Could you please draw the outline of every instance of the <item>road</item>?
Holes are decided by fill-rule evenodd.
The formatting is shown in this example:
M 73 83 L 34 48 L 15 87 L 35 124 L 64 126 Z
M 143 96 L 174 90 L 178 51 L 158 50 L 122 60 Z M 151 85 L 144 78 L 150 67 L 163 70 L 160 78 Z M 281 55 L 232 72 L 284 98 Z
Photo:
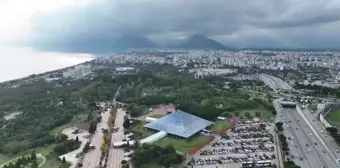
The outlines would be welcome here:
M 300 147 L 300 155 L 302 151 L 303 152 L 305 153 L 301 156 L 304 156 L 307 162 L 305 162 L 306 166 L 312 168 L 318 168 L 322 167 L 327 168 L 334 168 L 338 167 L 332 157 L 323 146 L 321 141 L 319 141 L 318 137 L 317 139 L 313 132 L 301 116 L 297 111 L 296 109 L 283 109 L 283 112 L 285 116 L 287 123 L 289 123 L 290 131 L 293 135 L 298 144 L 297 145 L 299 149 Z M 307 150 L 305 147 L 308 143 L 310 150 L 311 148 L 311 152 L 307 152 Z M 295 161 L 299 159 L 295 159 L 294 161 Z M 304 167 L 303 165 L 300 166 Z M 314 144 L 317 143 L 317 145 Z M 302 147 L 303 151 L 301 149 Z
M 326 128 L 317 118 L 317 113 L 312 113 L 307 109 L 303 109 L 305 110 L 301 110 L 303 114 L 316 131 L 321 139 L 325 142 L 326 146 L 330 149 L 332 155 L 337 159 L 339 159 L 340 157 L 340 153 L 338 153 L 334 150 L 339 150 L 340 152 L 340 149 L 338 145 L 335 141 L 333 137 L 330 136 L 326 130 Z M 322 132 L 324 133 L 321 133 Z
M 123 140 L 124 136 L 124 130 L 123 123 L 125 114 L 126 115 L 125 111 L 121 108 L 117 109 L 117 110 L 115 122 L 115 126 L 118 127 L 119 127 L 119 131 L 116 132 L 112 134 L 111 143 L 112 145 L 113 143 L 114 142 L 119 142 Z M 124 158 L 124 149 L 122 148 L 116 148 L 110 147 L 109 155 L 107 165 L 107 167 L 114 168 L 121 168 L 121 162 Z
M 107 123 L 110 115 L 110 111 L 108 110 L 101 113 L 102 118 L 101 122 L 97 124 L 97 129 L 91 141 L 91 142 L 95 147 L 95 149 L 94 150 L 90 150 L 89 152 L 85 154 L 83 162 L 83 167 L 86 168 L 96 168 L 99 164 L 101 155 L 101 151 L 100 148 L 104 141 L 103 140 L 103 135 L 104 135 L 101 129 L 108 129 L 108 127 Z
M 267 85 L 274 90 L 291 90 L 292 88 L 291 86 L 279 78 L 266 74 L 260 74 L 260 80 L 261 80 Z

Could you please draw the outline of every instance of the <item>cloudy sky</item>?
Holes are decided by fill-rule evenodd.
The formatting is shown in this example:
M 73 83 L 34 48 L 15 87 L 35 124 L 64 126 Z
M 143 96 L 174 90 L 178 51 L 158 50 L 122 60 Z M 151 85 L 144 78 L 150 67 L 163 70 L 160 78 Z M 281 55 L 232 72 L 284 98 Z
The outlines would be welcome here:
M 129 34 L 144 35 L 157 42 L 165 44 L 177 39 L 181 39 L 193 34 L 202 34 L 215 39 L 226 45 L 237 47 L 275 47 L 298 48 L 340 48 L 340 0 L 334 0 L 47 0 L 0 0 L 0 45 L 26 45 L 36 49 L 48 46 L 49 50 L 61 52 L 60 49 L 64 47 L 71 48 L 79 47 L 79 44 L 85 44 L 80 48 L 76 48 L 77 53 L 88 52 L 93 46 L 108 46 L 113 39 L 122 34 Z M 8 58 L 0 55 L 1 62 Z

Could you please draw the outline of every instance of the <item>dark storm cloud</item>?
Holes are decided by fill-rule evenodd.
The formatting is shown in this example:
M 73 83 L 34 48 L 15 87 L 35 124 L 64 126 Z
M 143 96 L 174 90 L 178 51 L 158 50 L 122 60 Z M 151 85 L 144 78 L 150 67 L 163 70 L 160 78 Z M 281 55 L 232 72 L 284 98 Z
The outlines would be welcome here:
M 52 13 L 37 15 L 34 21 L 35 34 L 31 37 L 37 41 L 55 45 L 62 44 L 73 44 L 68 46 L 72 48 L 74 44 L 78 44 L 81 49 L 84 45 L 90 47 L 99 46 L 98 50 L 110 45 L 114 39 L 123 34 L 138 34 L 165 40 L 169 36 L 162 36 L 165 34 L 175 34 L 183 36 L 194 34 L 202 34 L 215 37 L 226 37 L 234 35 L 240 38 L 234 43 L 242 46 L 248 42 L 244 42 L 238 40 L 243 39 L 247 39 L 253 43 L 259 42 L 255 39 L 272 39 L 263 41 L 279 40 L 277 38 L 287 39 L 289 41 L 295 37 L 304 38 L 308 37 L 305 33 L 320 25 L 336 22 L 340 20 L 340 4 L 335 0 L 220 0 L 108 0 L 108 1 L 81 7 L 63 9 Z M 220 39 L 229 43 L 233 43 L 233 39 Z M 328 33 L 337 33 L 336 29 L 331 30 L 335 32 L 325 32 Z M 303 34 L 295 34 L 290 32 L 298 32 Z M 317 34 L 323 37 L 323 32 Z M 277 42 L 277 44 L 282 44 L 285 42 Z M 322 38 L 323 42 L 328 39 Z M 246 31 L 243 27 L 247 27 Z M 257 30 L 261 30 L 259 34 Z M 299 40 L 303 43 L 304 40 Z M 327 35 L 324 37 L 331 37 Z

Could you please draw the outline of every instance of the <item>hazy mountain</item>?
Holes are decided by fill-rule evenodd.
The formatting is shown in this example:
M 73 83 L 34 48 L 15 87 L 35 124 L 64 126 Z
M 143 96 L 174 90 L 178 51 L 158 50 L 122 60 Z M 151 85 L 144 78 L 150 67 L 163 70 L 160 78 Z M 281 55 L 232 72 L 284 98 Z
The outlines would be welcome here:
M 224 50 L 232 50 L 232 48 L 224 45 L 212 39 L 210 39 L 206 37 L 203 35 L 194 35 L 184 39 L 183 43 L 172 47 L 177 48 L 196 49 L 207 49 Z
M 151 41 L 151 40 L 144 36 L 136 35 L 125 35 L 115 40 L 115 44 L 114 48 L 122 49 L 137 48 L 155 48 L 159 46 L 155 43 Z

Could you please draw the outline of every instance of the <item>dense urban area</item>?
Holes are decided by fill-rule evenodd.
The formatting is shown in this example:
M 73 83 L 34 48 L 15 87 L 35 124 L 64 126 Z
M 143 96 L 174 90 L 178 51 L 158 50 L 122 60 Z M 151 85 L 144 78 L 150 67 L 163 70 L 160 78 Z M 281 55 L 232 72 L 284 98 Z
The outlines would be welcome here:
M 70 67 L 1 83 L 0 88 L 0 168 L 143 168 L 202 168 L 263 168 L 333 168 L 340 167 L 340 135 L 338 131 L 340 124 L 339 82 L 340 78 L 340 52 L 251 51 L 218 51 L 188 50 L 172 51 L 149 50 L 118 53 L 105 57 L 99 57 L 91 61 Z

